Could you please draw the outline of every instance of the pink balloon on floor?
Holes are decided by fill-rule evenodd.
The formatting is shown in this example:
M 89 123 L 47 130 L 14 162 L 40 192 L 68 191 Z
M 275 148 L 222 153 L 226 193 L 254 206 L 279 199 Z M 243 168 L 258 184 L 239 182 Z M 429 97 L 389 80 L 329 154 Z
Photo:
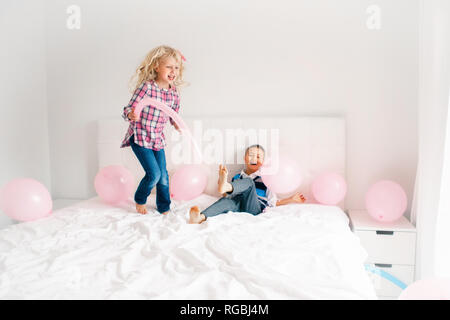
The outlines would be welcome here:
M 206 187 L 207 183 L 207 174 L 205 168 L 201 165 L 196 165 L 193 164 L 189 165 L 184 165 L 177 169 L 170 179 L 170 188 L 171 198 L 178 200 L 190 200 L 195 198 L 202 194 Z
M 347 191 L 347 185 L 345 179 L 340 175 L 336 173 L 326 173 L 319 176 L 313 181 L 311 189 L 312 193 L 314 197 L 319 203 L 327 205 L 335 205 L 344 199 Z
M 51 215 L 53 203 L 50 194 L 45 186 L 36 180 L 28 178 L 21 178 L 10 181 L 1 191 L 0 198 L 1 210 L 12 219 L 20 221 L 30 221 L 39 219 Z
M 277 162 L 275 158 L 271 159 L 269 158 L 265 159 L 264 163 L 260 170 L 262 179 L 264 183 L 272 192 L 280 194 L 289 193 L 296 190 L 301 184 L 302 180 L 300 168 L 297 162 L 287 155 L 283 154 L 279 154 Z
M 126 168 L 120 165 L 111 165 L 102 168 L 96 175 L 94 183 L 95 189 L 98 195 L 104 202 L 112 205 L 116 205 L 127 199 L 133 195 L 135 184 L 135 179 L 132 173 Z
M 400 300 L 450 300 L 450 278 L 429 278 L 425 279 L 419 280 L 411 284 L 405 289 L 403 290 L 398 298 Z
M 370 216 L 372 216 L 375 220 L 383 222 L 391 222 L 399 219 L 404 213 L 407 207 L 407 197 L 405 192 L 401 186 L 395 182 L 387 180 L 382 180 L 371 186 L 367 192 L 365 198 L 365 202 L 366 208 Z

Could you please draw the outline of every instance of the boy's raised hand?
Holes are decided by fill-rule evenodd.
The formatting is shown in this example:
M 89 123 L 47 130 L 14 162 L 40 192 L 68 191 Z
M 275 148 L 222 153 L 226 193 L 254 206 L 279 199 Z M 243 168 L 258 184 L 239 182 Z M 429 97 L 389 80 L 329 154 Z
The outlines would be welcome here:
M 291 196 L 291 200 L 296 203 L 303 203 L 307 200 L 305 198 L 301 193 L 298 192 L 296 193 L 295 194 Z

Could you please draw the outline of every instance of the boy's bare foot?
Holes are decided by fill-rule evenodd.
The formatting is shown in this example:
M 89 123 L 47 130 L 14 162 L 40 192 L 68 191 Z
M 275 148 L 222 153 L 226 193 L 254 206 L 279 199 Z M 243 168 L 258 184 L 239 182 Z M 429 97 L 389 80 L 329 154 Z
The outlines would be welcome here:
M 141 205 L 136 203 L 136 208 L 137 212 L 143 214 L 147 214 L 146 204 L 145 206 L 145 204 Z
M 231 192 L 233 189 L 232 185 L 227 181 L 228 175 L 228 171 L 226 167 L 220 164 L 219 169 L 218 189 L 218 190 L 220 194 L 224 194 L 228 192 Z
M 170 211 L 171 210 L 161 213 L 163 215 L 167 215 Z
M 191 207 L 189 215 L 190 215 L 189 222 L 189 224 L 199 224 L 206 220 L 206 217 L 202 214 L 200 213 L 200 209 L 196 206 L 192 206 L 194 207 Z

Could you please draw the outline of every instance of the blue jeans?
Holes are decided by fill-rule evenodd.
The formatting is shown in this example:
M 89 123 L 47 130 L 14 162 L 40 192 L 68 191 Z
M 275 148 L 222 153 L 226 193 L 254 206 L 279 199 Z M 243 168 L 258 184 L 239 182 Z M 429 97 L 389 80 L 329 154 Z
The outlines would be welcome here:
M 131 148 L 135 154 L 146 173 L 139 185 L 135 194 L 134 199 L 137 204 L 145 204 L 152 190 L 156 186 L 156 202 L 157 210 L 161 213 L 168 211 L 170 207 L 169 176 L 166 167 L 166 161 L 164 149 L 157 151 L 139 146 L 134 141 L 134 135 L 130 139 Z
M 207 218 L 226 213 L 230 211 L 237 212 L 245 212 L 250 213 L 253 215 L 257 215 L 261 213 L 264 208 L 258 199 L 258 198 L 254 181 L 250 178 L 242 178 L 229 183 L 234 187 L 231 193 L 225 197 L 223 197 L 201 212 Z

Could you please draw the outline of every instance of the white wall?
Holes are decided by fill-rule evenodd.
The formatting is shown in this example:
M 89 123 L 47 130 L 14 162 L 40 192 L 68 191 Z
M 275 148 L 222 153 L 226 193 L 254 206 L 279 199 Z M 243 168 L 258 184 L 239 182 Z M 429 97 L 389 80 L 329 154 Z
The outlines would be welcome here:
M 0 136 L 2 140 L 0 155 L 0 188 L 12 179 L 23 177 L 32 178 L 41 182 L 50 190 L 50 170 L 46 92 L 45 45 L 45 26 L 43 1 L 19 0 L 5 0 L 0 3 L 0 41 L 1 45 L 0 56 L 0 108 L 1 112 L 0 123 Z M 11 224 L 12 220 L 0 211 L 0 228 Z
M 136 1 L 79 0 L 75 3 L 81 7 L 81 30 L 66 29 L 67 8 L 73 1 L 53 0 L 47 2 L 49 122 L 53 187 L 55 197 L 86 198 L 95 195 L 93 180 L 98 168 L 95 152 L 95 120 L 107 117 L 120 117 L 123 107 L 129 100 L 128 81 L 138 64 L 150 49 L 161 44 L 167 44 L 180 49 L 187 59 L 186 79 L 192 84 L 182 92 L 182 115 L 221 115 L 252 114 L 265 116 L 280 115 L 345 115 L 347 121 L 348 163 L 348 194 L 346 202 L 349 208 L 364 208 L 364 193 L 371 184 L 380 179 L 392 179 L 403 185 L 411 201 L 417 161 L 418 26 L 418 0 L 376 0 L 382 12 L 381 30 L 368 30 L 366 8 L 375 2 L 367 0 L 239 1 Z
M 412 217 L 416 222 L 418 232 L 416 278 L 420 279 L 438 274 L 443 274 L 443 270 L 438 270 L 436 263 L 439 259 L 448 257 L 448 243 L 442 240 L 447 238 L 449 224 L 439 225 L 448 219 L 446 209 L 450 208 L 448 204 L 448 195 L 441 197 L 441 186 L 448 184 L 443 180 L 446 142 L 446 126 L 450 125 L 447 121 L 449 104 L 450 72 L 450 4 L 447 0 L 421 0 L 420 37 L 420 73 L 419 118 L 419 161 L 417 175 L 417 184 L 415 202 Z M 438 212 L 443 216 L 439 217 L 442 221 L 438 223 Z M 437 241 L 438 236 L 442 242 Z
M 445 138 L 445 146 L 440 194 L 439 208 L 436 220 L 436 235 L 435 239 L 436 243 L 436 261 L 434 270 L 436 276 L 450 278 L 450 252 L 448 245 L 450 242 L 450 234 L 448 231 L 450 227 L 450 156 L 450 111 L 447 115 Z M 447 69 L 447 80 L 449 95 L 447 106 L 447 110 L 450 110 L 450 66 L 449 62 L 450 52 L 450 14 L 447 20 Z M 450 7 L 449 5 L 447 13 L 450 13 Z

